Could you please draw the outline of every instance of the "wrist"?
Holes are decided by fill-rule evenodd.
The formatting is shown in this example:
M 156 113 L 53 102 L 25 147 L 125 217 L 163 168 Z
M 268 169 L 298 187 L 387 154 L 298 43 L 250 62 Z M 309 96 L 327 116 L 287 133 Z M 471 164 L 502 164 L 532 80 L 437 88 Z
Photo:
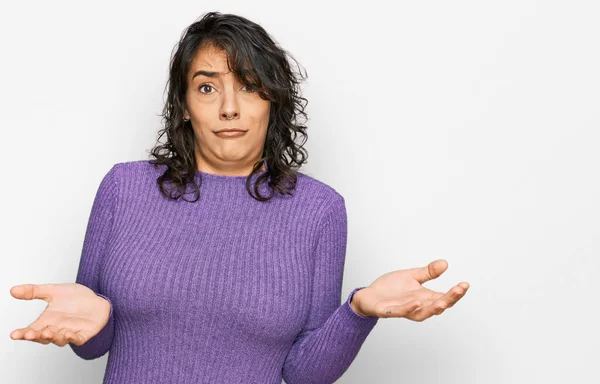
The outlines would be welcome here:
M 359 315 L 364 317 L 368 317 L 368 315 L 363 312 L 360 307 L 360 299 L 364 293 L 363 291 L 367 288 L 366 287 L 356 291 L 352 296 L 351 299 L 350 304 L 349 304 L 352 310 Z

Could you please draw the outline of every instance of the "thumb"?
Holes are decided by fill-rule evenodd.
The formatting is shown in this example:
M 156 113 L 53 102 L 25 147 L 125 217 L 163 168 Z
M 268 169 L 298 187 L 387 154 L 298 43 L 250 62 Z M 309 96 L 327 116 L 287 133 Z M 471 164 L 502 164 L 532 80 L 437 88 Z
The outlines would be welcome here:
M 53 290 L 53 284 L 24 284 L 22 285 L 13 286 L 10 290 L 11 295 L 15 298 L 23 300 L 41 299 L 47 301 L 51 298 Z
M 414 277 L 418 282 L 422 284 L 430 280 L 434 279 L 438 277 L 448 268 L 448 264 L 446 260 L 440 259 L 434 261 L 430 263 L 426 266 L 421 268 L 417 268 L 415 272 Z

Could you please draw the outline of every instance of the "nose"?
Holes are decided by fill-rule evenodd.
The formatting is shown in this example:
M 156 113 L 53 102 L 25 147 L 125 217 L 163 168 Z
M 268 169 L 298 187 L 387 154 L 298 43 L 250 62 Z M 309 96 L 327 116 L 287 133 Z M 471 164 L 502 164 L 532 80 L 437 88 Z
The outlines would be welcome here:
M 231 113 L 223 112 L 221 115 L 221 117 L 225 120 L 232 120 L 238 117 L 238 113 L 236 112 Z
M 228 120 L 237 119 L 239 116 L 239 106 L 237 100 L 237 96 L 236 92 L 232 89 L 228 89 L 224 92 L 224 96 L 221 108 L 220 115 L 221 120 Z

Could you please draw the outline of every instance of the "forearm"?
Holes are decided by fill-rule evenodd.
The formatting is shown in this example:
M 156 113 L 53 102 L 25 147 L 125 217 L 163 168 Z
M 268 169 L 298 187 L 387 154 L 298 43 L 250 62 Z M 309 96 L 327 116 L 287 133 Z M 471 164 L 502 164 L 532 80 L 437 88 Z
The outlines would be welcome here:
M 378 317 L 364 317 L 354 312 L 350 304 L 353 294 L 359 289 L 355 289 L 351 294 L 347 301 L 334 312 L 320 328 L 307 331 L 292 347 L 285 362 L 283 371 L 286 384 L 307 383 L 332 383 L 340 377 L 348 368 L 355 358 L 365 340 L 377 322 Z

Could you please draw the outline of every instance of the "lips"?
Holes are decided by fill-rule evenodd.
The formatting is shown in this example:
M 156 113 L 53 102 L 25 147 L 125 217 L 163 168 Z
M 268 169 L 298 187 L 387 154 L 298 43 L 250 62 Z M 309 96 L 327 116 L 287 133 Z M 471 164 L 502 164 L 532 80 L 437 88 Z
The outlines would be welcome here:
M 222 130 L 217 131 L 214 133 L 231 132 L 246 132 L 245 130 L 237 129 L 224 129 Z
M 221 131 L 215 132 L 216 135 L 223 138 L 230 138 L 239 137 L 245 135 L 246 131 L 238 130 L 223 130 Z

